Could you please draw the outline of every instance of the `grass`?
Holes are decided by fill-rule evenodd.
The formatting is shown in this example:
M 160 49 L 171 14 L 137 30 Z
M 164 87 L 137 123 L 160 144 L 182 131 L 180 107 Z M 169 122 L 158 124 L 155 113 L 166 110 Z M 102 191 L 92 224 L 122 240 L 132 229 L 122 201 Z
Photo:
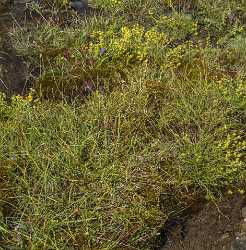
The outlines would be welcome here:
M 84 18 L 76 17 L 73 25 L 60 25 L 66 23 L 63 17 L 56 23 L 54 16 L 30 29 L 16 27 L 11 34 L 13 44 L 20 55 L 28 62 L 30 73 L 37 68 L 42 72 L 36 79 L 30 94 L 8 98 L 0 96 L 0 199 L 1 203 L 0 224 L 0 245 L 7 249 L 14 247 L 18 249 L 151 249 L 156 244 L 155 240 L 166 221 L 202 199 L 215 200 L 227 192 L 244 192 L 246 142 L 245 137 L 245 77 L 244 54 L 245 25 L 241 10 L 245 8 L 242 2 L 238 8 L 231 0 L 221 5 L 220 1 L 195 1 L 191 4 L 187 1 L 113 1 L 102 2 L 98 0 L 91 3 L 102 8 L 100 15 Z M 226 16 L 236 13 L 234 18 Z M 68 11 L 68 17 L 75 16 Z M 114 17 L 109 19 L 108 12 Z

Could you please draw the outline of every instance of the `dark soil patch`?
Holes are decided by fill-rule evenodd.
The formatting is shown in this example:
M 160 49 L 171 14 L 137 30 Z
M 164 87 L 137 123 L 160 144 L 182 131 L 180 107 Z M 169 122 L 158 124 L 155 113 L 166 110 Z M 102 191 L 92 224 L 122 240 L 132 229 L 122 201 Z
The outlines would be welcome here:
M 4 37 L 1 49 L 0 56 L 0 91 L 4 92 L 5 93 L 9 96 L 10 96 L 14 94 L 23 94 L 26 92 L 27 88 L 26 76 L 27 72 L 27 68 L 22 58 L 17 55 L 15 50 L 10 42 L 10 38 L 9 40 L 7 36 L 5 37 Z
M 17 54 L 14 48 L 11 43 L 11 40 L 8 35 L 8 32 L 13 22 L 17 22 L 21 19 L 23 19 L 25 8 L 25 1 L 5 1 L 1 9 L 0 7 L 0 91 L 5 93 L 9 96 L 16 94 L 24 94 L 27 89 L 27 68 L 25 63 L 23 59 L 19 56 Z
M 241 210 L 245 203 L 245 198 L 240 194 L 224 198 L 216 204 L 212 203 L 206 204 L 202 210 L 191 218 L 185 221 L 179 221 L 173 224 L 166 233 L 166 245 L 160 250 L 231 250 L 232 243 L 240 231 L 240 225 L 242 218 Z

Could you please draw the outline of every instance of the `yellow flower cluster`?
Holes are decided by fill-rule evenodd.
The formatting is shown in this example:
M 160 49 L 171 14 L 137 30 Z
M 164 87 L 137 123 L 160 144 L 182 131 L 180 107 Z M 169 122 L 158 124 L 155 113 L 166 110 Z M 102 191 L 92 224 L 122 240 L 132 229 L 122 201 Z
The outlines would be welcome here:
M 146 44 L 147 43 L 149 47 L 164 45 L 168 44 L 169 40 L 166 34 L 162 32 L 158 32 L 155 28 L 153 28 L 149 30 L 145 33 Z
M 119 31 L 115 31 L 111 28 L 105 32 L 100 31 L 93 34 L 96 39 L 96 43 L 91 43 L 90 46 L 91 51 L 94 51 L 98 56 L 100 53 L 100 49 L 104 48 L 110 55 L 111 60 L 117 61 L 118 60 L 129 62 L 132 60 L 137 61 L 146 61 L 153 51 L 159 48 L 167 45 L 169 41 L 165 33 L 159 32 L 153 28 L 147 31 L 141 25 L 135 25 L 131 27 L 123 26 Z
M 235 102 L 235 96 L 236 98 L 239 103 L 240 101 L 243 108 L 244 108 L 246 104 L 246 82 L 241 80 L 242 81 L 238 80 L 236 82 L 231 79 L 227 78 L 224 77 L 224 78 L 219 79 L 216 81 L 221 92 L 226 98 L 226 99 L 230 100 L 233 98 Z M 233 96 L 232 94 L 233 91 Z
M 228 134 L 227 138 L 222 146 L 225 151 L 226 149 L 226 160 L 231 161 L 234 163 L 243 163 L 242 161 L 245 156 L 246 152 L 246 142 L 244 139 L 243 141 L 243 136 L 242 134 L 232 133 L 233 134 Z
M 166 62 L 162 66 L 163 69 L 175 70 L 181 65 L 184 54 L 187 49 L 188 49 L 189 43 L 185 43 L 183 44 L 178 46 L 168 51 L 167 55 L 166 56 Z
M 228 129 L 226 125 L 223 129 L 228 132 L 228 134 L 226 138 L 223 142 L 218 145 L 225 153 L 225 160 L 228 164 L 229 162 L 230 169 L 225 170 L 227 171 L 231 171 L 232 172 L 237 170 L 238 166 L 242 166 L 244 163 L 246 159 L 246 142 L 244 133 L 241 131 L 229 132 L 229 127 Z
M 32 89 L 31 89 L 29 93 L 27 94 L 29 95 L 23 96 L 21 95 L 13 96 L 12 100 L 15 102 L 20 103 L 30 103 L 32 102 L 34 98 L 33 99 L 33 95 L 35 91 Z

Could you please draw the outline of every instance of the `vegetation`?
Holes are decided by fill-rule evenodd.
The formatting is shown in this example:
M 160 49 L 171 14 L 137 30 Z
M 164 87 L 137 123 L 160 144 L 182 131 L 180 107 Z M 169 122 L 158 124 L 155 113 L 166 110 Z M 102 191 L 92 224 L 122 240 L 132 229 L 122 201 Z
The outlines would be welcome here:
M 225 193 L 244 192 L 246 144 L 246 71 L 245 67 L 246 7 L 244 1 L 160 0 L 153 1 L 143 0 L 91 0 L 90 5 L 101 9 L 97 13 L 80 16 L 68 9 L 68 1 L 57 0 L 55 5 L 34 6 L 41 17 L 41 22 L 37 21 L 34 28 L 16 26 L 10 35 L 15 48 L 28 64 L 33 87 L 27 95 L 8 98 L 2 94 L 0 101 L 0 244 L 6 249 L 57 249 L 151 249 L 156 243 L 155 239 L 168 219 L 179 214 L 200 200 L 215 200 Z M 47 6 L 53 10 L 45 16 Z M 41 74 L 31 76 L 37 69 Z

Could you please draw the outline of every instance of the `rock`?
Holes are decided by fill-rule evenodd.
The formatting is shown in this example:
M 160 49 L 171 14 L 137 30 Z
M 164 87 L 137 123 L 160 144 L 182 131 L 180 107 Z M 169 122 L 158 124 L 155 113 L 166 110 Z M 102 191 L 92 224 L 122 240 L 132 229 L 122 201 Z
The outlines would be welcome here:
M 80 14 L 81 14 L 85 13 L 88 9 L 88 4 L 87 0 L 78 0 L 76 1 L 72 1 L 70 4 L 71 8 L 78 12 Z

